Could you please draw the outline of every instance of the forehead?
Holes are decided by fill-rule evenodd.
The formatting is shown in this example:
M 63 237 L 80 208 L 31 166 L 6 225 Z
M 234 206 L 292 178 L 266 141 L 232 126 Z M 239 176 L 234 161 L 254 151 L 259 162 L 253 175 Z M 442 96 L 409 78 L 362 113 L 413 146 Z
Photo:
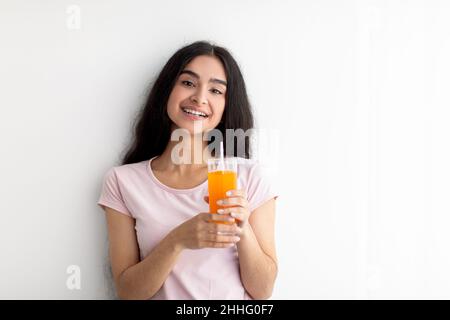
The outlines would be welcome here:
M 223 66 L 221 62 L 217 57 L 213 56 L 206 56 L 202 55 L 196 57 L 187 64 L 185 68 L 193 71 L 198 74 L 202 78 L 208 79 L 211 78 L 216 78 L 226 80 L 226 74 Z

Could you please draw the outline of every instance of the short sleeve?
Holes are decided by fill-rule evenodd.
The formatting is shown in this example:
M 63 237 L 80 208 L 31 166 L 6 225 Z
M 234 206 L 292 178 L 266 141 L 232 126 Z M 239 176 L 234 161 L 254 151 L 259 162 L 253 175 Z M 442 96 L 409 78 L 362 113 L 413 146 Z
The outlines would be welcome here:
M 272 180 L 268 174 L 265 170 L 260 164 L 255 163 L 250 170 L 247 193 L 250 210 L 252 212 L 260 206 L 272 198 L 276 199 L 278 196 L 278 194 Z
M 117 174 L 114 168 L 111 168 L 105 175 L 103 182 L 101 193 L 99 199 L 97 203 L 100 207 L 106 206 L 118 211 L 126 215 L 131 216 L 131 215 L 124 202 L 120 189 Z

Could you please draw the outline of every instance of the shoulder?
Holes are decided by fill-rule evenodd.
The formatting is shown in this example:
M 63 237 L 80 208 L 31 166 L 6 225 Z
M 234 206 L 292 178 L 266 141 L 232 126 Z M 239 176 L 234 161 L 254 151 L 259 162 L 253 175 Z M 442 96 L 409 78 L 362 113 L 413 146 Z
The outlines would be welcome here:
M 105 176 L 105 180 L 114 180 L 118 182 L 121 181 L 127 181 L 132 180 L 143 175 L 147 169 L 148 160 L 147 160 L 136 163 L 128 164 L 124 165 L 114 166 L 107 170 Z
M 254 159 L 249 159 L 238 157 L 237 156 L 238 170 L 238 174 L 248 179 L 249 180 L 262 176 L 266 174 L 266 171 L 264 167 L 258 160 Z
M 248 159 L 240 157 L 236 157 L 236 159 L 238 166 L 238 170 L 245 171 L 249 171 L 253 169 L 258 164 L 256 160 L 252 159 Z
M 250 188 L 259 184 L 264 183 L 270 184 L 272 179 L 266 167 L 256 159 L 251 159 L 237 158 L 238 166 L 238 178 L 243 186 L 246 185 Z
M 278 197 L 277 188 L 274 184 L 272 174 L 269 169 L 271 168 L 256 160 L 239 158 L 238 161 L 238 178 L 240 186 L 246 190 L 251 212 L 253 211 L 269 199 Z

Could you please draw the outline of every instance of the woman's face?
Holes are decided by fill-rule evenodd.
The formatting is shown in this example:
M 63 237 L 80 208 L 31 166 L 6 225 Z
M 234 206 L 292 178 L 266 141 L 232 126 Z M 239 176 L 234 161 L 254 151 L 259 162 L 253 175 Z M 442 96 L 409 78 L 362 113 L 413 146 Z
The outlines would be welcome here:
M 188 63 L 178 78 L 169 97 L 167 107 L 167 112 L 169 117 L 173 123 L 173 128 L 184 128 L 194 135 L 194 122 L 201 125 L 201 132 L 195 132 L 198 133 L 205 132 L 215 128 L 219 124 L 225 107 L 226 77 L 224 68 L 220 60 L 213 56 L 208 56 L 202 55 L 195 58 Z

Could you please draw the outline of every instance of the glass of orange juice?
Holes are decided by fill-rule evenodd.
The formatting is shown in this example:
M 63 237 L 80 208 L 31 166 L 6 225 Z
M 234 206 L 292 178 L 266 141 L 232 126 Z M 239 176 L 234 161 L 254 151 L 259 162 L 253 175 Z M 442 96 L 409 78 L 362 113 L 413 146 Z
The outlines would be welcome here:
M 237 189 L 237 162 L 236 158 L 213 158 L 208 160 L 208 185 L 209 199 L 210 213 L 215 214 L 221 206 L 217 205 L 217 201 L 221 199 L 227 198 L 226 193 L 227 191 Z M 214 221 L 220 223 L 226 223 L 224 222 Z

